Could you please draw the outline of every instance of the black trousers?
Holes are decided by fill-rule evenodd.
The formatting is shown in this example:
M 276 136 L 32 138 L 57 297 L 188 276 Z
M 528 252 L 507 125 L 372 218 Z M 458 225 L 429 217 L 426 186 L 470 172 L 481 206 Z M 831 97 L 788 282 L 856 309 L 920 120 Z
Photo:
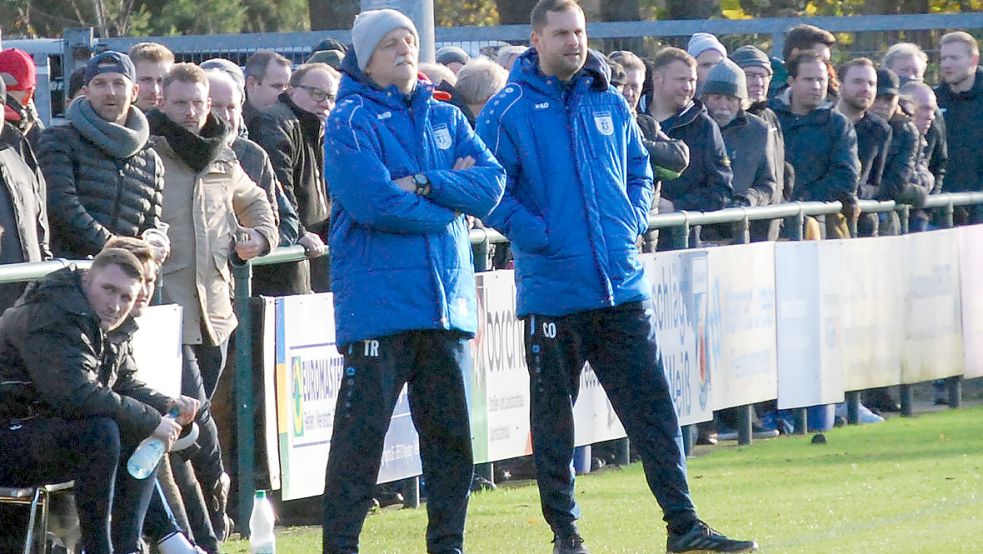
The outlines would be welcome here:
M 330 554 L 358 552 L 358 538 L 370 505 L 380 466 L 385 437 L 393 410 L 403 385 L 408 384 L 412 419 L 419 433 L 423 474 L 428 491 L 427 510 L 429 520 L 426 534 L 428 553 L 462 552 L 464 526 L 473 471 L 470 427 L 462 372 L 471 366 L 468 341 L 460 333 L 447 331 L 413 331 L 355 343 L 345 348 L 345 369 L 337 403 L 323 498 L 324 508 L 323 551 Z

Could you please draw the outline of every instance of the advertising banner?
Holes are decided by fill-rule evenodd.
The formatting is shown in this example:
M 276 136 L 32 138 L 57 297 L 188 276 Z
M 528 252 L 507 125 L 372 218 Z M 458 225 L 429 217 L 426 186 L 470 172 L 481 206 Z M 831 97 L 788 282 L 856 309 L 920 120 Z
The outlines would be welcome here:
M 589 364 L 585 364 L 580 376 L 579 396 L 574 406 L 575 432 L 575 444 L 579 446 L 626 437 L 624 429 L 593 370 Z
M 777 363 L 774 256 L 774 244 L 765 242 L 708 249 L 708 273 L 707 356 L 712 378 L 712 408 L 716 410 L 774 399 L 777 395 Z
M 843 401 L 842 374 L 841 331 L 839 326 L 837 302 L 826 302 L 825 292 L 822 287 L 820 241 L 780 242 L 775 244 L 775 267 L 778 364 L 778 408 L 787 409 L 834 403 Z
M 844 391 L 852 391 L 895 384 L 900 380 L 904 309 L 898 293 L 904 286 L 903 256 L 907 238 L 899 236 L 821 242 L 820 246 L 823 256 L 822 278 L 824 307 L 837 315 L 842 348 L 841 355 Z
M 961 289 L 965 368 L 964 377 L 968 379 L 972 378 L 983 377 L 983 224 L 959 228 L 959 261 L 961 273 Z
M 329 293 L 276 298 L 276 368 L 278 424 L 282 483 L 282 499 L 287 500 L 318 495 L 323 491 L 325 466 L 329 454 L 336 400 L 345 370 L 343 359 L 336 347 L 332 297 Z M 379 482 L 385 482 L 417 475 L 421 472 L 418 439 L 412 424 L 405 387 L 393 413 L 385 444 Z
M 960 284 L 958 230 L 952 229 L 908 235 L 905 259 L 907 282 L 904 288 L 905 329 L 902 352 L 902 383 L 909 384 L 963 374 L 964 362 Z
M 711 392 L 712 380 L 706 357 L 707 267 L 707 256 L 704 250 L 662 252 L 641 256 L 646 276 L 652 287 L 652 324 L 655 331 L 660 356 L 680 425 L 689 425 L 712 419 Z
M 513 270 L 502 270 L 476 274 L 479 312 L 479 329 L 474 341 L 475 362 L 473 376 L 465 376 L 472 381 L 469 403 L 473 436 L 475 463 L 481 463 L 517 457 L 531 453 L 529 413 L 530 405 L 529 379 L 524 352 L 524 325 L 516 316 L 516 293 Z
M 137 367 L 136 377 L 151 388 L 170 397 L 181 396 L 182 374 L 182 308 L 175 304 L 148 307 L 136 321 L 139 327 L 132 339 L 133 356 Z

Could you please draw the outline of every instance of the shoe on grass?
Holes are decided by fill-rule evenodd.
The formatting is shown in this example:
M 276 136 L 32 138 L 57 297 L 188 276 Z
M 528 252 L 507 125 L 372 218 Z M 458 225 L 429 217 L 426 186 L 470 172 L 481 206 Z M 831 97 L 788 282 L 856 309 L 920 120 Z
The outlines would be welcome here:
M 554 536 L 553 543 L 553 554 L 589 554 L 587 548 L 583 546 L 584 540 L 579 534 L 575 533 L 564 537 Z
M 670 530 L 667 542 L 667 553 L 672 554 L 688 552 L 692 553 L 707 552 L 720 552 L 735 553 L 754 552 L 759 547 L 754 539 L 749 541 L 730 539 L 712 528 L 702 521 L 697 520 L 686 533 L 679 535 L 673 534 Z

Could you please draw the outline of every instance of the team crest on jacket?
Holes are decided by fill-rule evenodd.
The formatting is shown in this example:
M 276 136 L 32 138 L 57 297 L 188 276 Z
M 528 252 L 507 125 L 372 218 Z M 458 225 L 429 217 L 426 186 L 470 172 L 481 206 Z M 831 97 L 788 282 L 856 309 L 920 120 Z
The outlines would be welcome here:
M 442 150 L 446 150 L 450 148 L 452 144 L 451 134 L 448 128 L 445 124 L 439 124 L 434 129 L 434 136 L 437 146 Z
M 594 114 L 594 118 L 597 129 L 602 134 L 608 136 L 612 135 L 614 131 L 614 125 L 612 115 L 610 112 L 599 112 Z

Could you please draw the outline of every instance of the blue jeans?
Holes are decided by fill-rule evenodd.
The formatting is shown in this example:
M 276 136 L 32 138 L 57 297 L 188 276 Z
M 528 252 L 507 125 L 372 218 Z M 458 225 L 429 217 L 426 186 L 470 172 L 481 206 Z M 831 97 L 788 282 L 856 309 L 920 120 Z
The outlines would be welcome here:
M 34 486 L 75 480 L 74 491 L 81 529 L 82 548 L 89 554 L 129 553 L 137 551 L 145 514 L 156 479 L 154 474 L 143 480 L 135 480 L 126 472 L 125 463 L 137 444 L 134 439 L 121 438 L 119 425 L 110 418 L 92 417 L 76 420 L 66 420 L 54 418 L 36 418 L 12 424 L 7 422 L 0 423 L 0 482 L 7 486 Z
M 663 510 L 665 520 L 672 530 L 687 530 L 697 517 L 690 497 L 680 428 L 654 338 L 654 332 L 641 302 L 612 307 L 556 317 L 536 315 L 526 316 L 526 356 L 530 377 L 533 451 L 543 514 L 555 534 L 562 538 L 575 533 L 579 510 L 574 497 L 574 474 L 571 465 L 574 449 L 574 425 L 573 406 L 579 393 L 580 377 L 585 362 L 589 362 L 642 461 L 648 486 Z
M 462 372 L 469 369 L 471 361 L 468 342 L 461 333 L 448 331 L 412 331 L 368 341 L 360 341 L 344 348 L 345 374 L 339 391 L 323 496 L 324 508 L 323 551 L 329 554 L 358 552 L 358 538 L 371 503 L 391 415 L 404 384 L 408 384 L 410 408 L 413 422 L 419 434 L 423 474 L 428 489 L 427 510 L 428 515 L 427 540 L 428 553 L 462 552 L 464 526 L 473 471 L 470 427 Z

